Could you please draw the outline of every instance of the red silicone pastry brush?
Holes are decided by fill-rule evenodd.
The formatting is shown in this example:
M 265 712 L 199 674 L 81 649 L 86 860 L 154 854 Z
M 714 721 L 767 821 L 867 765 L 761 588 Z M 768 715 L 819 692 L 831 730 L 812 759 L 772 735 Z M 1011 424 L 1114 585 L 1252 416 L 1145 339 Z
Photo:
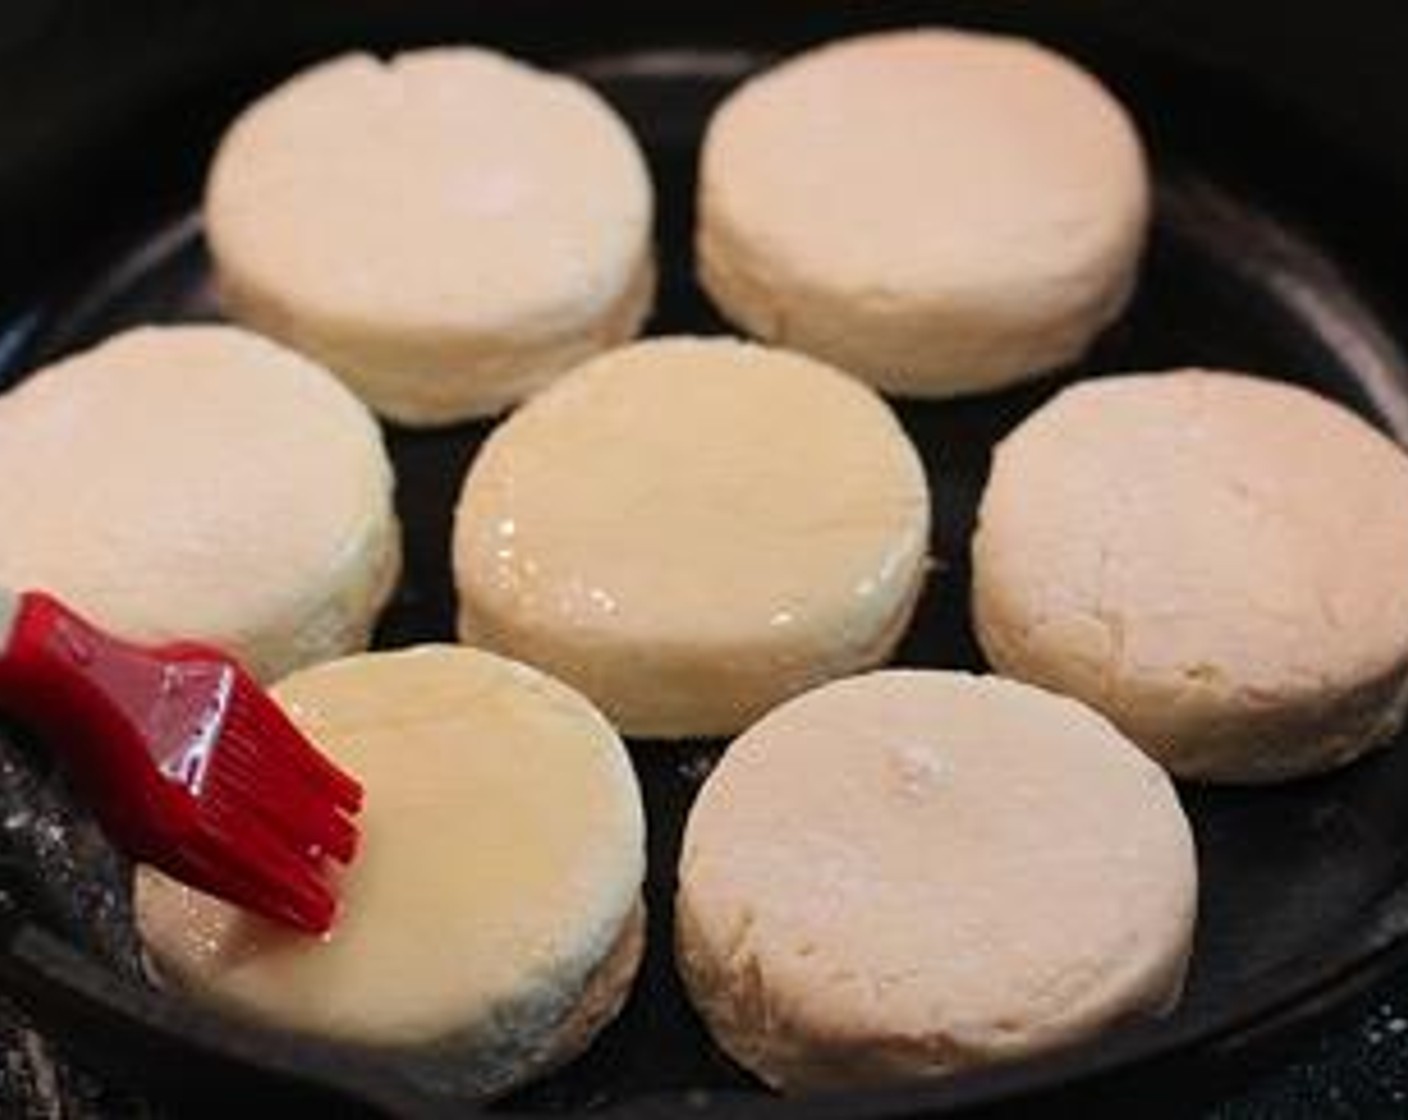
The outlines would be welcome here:
M 358 835 L 351 817 L 361 807 L 362 787 L 321 755 L 250 676 L 225 653 L 193 642 L 144 647 L 115 638 L 92 625 L 43 592 L 12 593 L 0 588 L 0 709 L 38 732 L 58 755 L 112 840 L 129 854 L 195 887 L 273 919 L 316 933 L 330 928 L 336 909 L 329 861 L 348 862 L 354 854 Z

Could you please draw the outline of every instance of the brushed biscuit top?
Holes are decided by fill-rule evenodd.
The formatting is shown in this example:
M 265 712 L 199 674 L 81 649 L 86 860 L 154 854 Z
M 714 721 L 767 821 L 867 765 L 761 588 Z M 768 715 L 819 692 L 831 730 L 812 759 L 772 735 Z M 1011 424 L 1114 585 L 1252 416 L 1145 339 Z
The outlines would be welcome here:
M 240 657 L 263 680 L 299 666 L 363 648 L 400 569 L 399 530 L 392 505 L 393 476 L 376 424 L 366 408 L 327 372 L 278 345 L 233 327 L 184 326 L 130 330 L 37 373 L 0 399 L 0 582 L 14 589 L 44 588 L 123 636 L 138 640 L 205 639 Z
M 1031 416 L 998 446 L 973 545 L 975 619 L 983 647 L 997 670 L 1079 697 L 1104 712 L 1140 745 L 1181 776 L 1263 782 L 1342 764 L 1393 733 L 1408 702 L 1408 455 L 1343 406 L 1282 382 L 1221 372 L 1183 371 L 1096 380 L 1070 387 Z
M 137 911 L 141 933 L 162 978 L 192 997 L 267 1024 L 394 1052 L 405 1068 L 475 1094 L 494 1093 L 579 1051 L 621 1005 L 643 948 L 639 893 L 644 869 L 644 827 L 639 792 L 624 748 L 611 728 L 579 695 L 532 669 L 462 647 L 426 646 L 329 663 L 282 680 L 273 693 L 303 732 L 365 784 L 360 850 L 340 882 L 341 913 L 329 935 L 320 940 L 274 925 L 144 868 L 138 882 Z
M 683 843 L 676 908 L 679 959 L 691 996 L 717 1040 L 739 1061 L 776 1087 L 791 1091 L 938 1074 L 1021 1057 L 1079 1040 L 1134 1017 L 1166 1011 L 1178 997 L 1194 928 L 1197 874 L 1190 831 L 1168 778 L 1100 716 L 1074 701 L 1000 678 L 934 671 L 884 671 L 830 683 L 772 711 L 731 745 L 707 781 L 689 816 Z
M 220 146 L 207 183 L 205 217 L 221 295 L 235 317 L 323 361 L 379 411 L 406 424 L 436 424 L 501 410 L 585 356 L 634 335 L 652 300 L 651 190 L 642 155 L 620 118 L 586 85 L 477 48 L 445 48 L 411 52 L 383 62 L 364 55 L 343 56 L 299 74 L 254 103 L 233 124 Z
M 1148 223 L 1149 191 L 1141 144 L 1127 114 L 1095 79 L 1058 54 L 1029 41 L 986 34 L 928 29 L 860 36 L 809 50 L 742 84 L 709 122 L 701 158 L 697 243 L 701 282 L 727 317 L 757 337 L 811 353 L 901 395 L 944 396 L 988 389 L 1062 365 L 1080 355 L 1097 332 L 1118 314 L 1131 290 Z
M 732 733 L 779 700 L 830 677 L 880 662 L 900 638 L 925 574 L 929 519 L 928 491 L 921 461 L 889 409 L 869 388 L 803 356 L 728 339 L 652 339 L 605 354 L 578 368 L 508 419 L 488 440 L 467 474 L 456 517 L 453 562 L 460 596 L 460 638 L 544 667 L 583 690 L 628 734 L 671 738 Z

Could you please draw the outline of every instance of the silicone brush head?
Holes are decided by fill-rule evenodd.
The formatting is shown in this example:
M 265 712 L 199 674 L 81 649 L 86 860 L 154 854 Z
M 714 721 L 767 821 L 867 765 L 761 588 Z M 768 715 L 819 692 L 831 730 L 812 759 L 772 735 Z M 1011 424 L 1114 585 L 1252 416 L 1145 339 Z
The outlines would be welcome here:
M 64 761 L 81 793 L 118 847 L 190 885 L 269 918 L 314 933 L 326 932 L 336 915 L 335 867 L 353 859 L 359 837 L 352 818 L 362 803 L 361 785 L 322 756 L 248 673 L 223 652 L 192 642 L 144 648 L 103 632 L 48 595 L 32 591 L 19 597 L 0 662 L 0 706 L 38 731 Z

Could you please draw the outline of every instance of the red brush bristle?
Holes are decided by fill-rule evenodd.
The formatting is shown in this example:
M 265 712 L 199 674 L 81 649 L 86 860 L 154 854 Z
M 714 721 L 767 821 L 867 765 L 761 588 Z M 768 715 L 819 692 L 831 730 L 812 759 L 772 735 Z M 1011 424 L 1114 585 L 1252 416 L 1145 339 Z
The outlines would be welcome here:
M 257 750 L 272 763 L 276 760 L 285 767 L 287 773 L 299 775 L 323 798 L 349 812 L 355 813 L 362 807 L 363 793 L 360 784 L 311 747 L 307 740 L 278 705 L 272 701 L 248 675 L 239 670 L 224 722 L 222 741 L 227 737 L 233 742 L 257 745 Z
M 249 680 L 239 681 L 232 693 L 222 729 L 197 795 L 203 805 L 228 801 L 263 819 L 287 837 L 290 845 L 310 856 L 325 856 L 346 863 L 355 855 L 358 831 L 348 815 L 361 807 L 361 788 L 356 782 L 318 755 L 280 709 Z
M 283 834 L 291 848 L 310 858 L 325 856 L 346 863 L 356 853 L 357 829 L 340 809 L 318 793 L 301 785 L 301 779 L 281 772 L 246 744 L 236 741 L 222 744 L 198 796 L 202 806 L 220 804 L 238 807 L 240 811 L 263 820 Z
M 0 649 L 0 697 L 9 712 L 27 718 L 61 753 L 112 837 L 134 857 L 154 864 L 190 884 L 274 919 L 319 933 L 327 929 L 335 912 L 329 861 L 347 862 L 355 854 L 358 833 L 350 817 L 362 804 L 361 785 L 319 754 L 261 687 L 222 652 L 196 644 L 177 643 L 150 650 L 111 637 L 42 593 L 26 593 L 14 615 L 7 645 Z
M 318 866 L 292 852 L 283 836 L 245 814 L 219 803 L 202 811 L 198 831 L 184 840 L 177 861 L 161 866 L 182 880 L 268 918 L 290 924 L 312 933 L 327 932 L 336 914 L 336 901 L 331 885 Z

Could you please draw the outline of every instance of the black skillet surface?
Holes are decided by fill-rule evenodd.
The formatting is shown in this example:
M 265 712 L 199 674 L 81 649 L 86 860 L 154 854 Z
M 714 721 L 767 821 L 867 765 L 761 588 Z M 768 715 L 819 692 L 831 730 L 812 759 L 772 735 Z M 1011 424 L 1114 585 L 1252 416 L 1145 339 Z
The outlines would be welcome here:
M 1310 385 L 1408 439 L 1408 372 L 1400 350 L 1408 261 L 1398 250 L 1388 169 L 1374 170 L 1256 82 L 1194 62 L 1143 26 L 1124 26 L 1113 5 L 967 6 L 842 5 L 801 19 L 790 6 L 715 7 L 625 20 L 626 6 L 518 3 L 427 5 L 413 17 L 397 4 L 287 4 L 256 19 L 255 5 L 148 3 L 150 38 L 124 37 L 123 20 L 82 3 L 38 5 L 0 41 L 0 62 L 20 59 L 28 43 L 66 41 L 70 82 L 85 74 L 72 36 L 86 37 L 97 94 L 84 100 L 50 80 L 49 125 L 17 117 L 0 131 L 17 144 L 0 167 L 4 274 L 0 274 L 0 362 L 6 379 L 130 324 L 213 315 L 194 207 L 202 164 L 222 123 L 245 98 L 303 62 L 346 47 L 461 40 L 493 42 L 585 76 L 624 112 L 647 149 L 657 187 L 662 290 L 650 333 L 723 330 L 692 282 L 689 245 L 694 154 L 708 110 L 740 77 L 775 54 L 852 28 L 947 18 L 1028 31 L 1066 49 L 1102 75 L 1131 106 L 1150 144 L 1159 183 L 1154 239 L 1134 307 L 1074 372 L 979 401 L 899 405 L 900 416 L 924 455 L 935 493 L 937 571 L 897 660 L 902 664 L 981 668 L 966 612 L 966 541 L 992 444 L 1069 377 L 1192 364 L 1258 369 Z M 632 743 L 650 818 L 650 952 L 627 1010 L 583 1059 L 505 1104 L 535 1111 L 622 1104 L 656 1116 L 688 1107 L 721 1114 L 896 1115 L 1005 1102 L 1044 1111 L 1076 1103 L 1136 1099 L 1142 1112 L 1205 1093 L 1275 1055 L 1294 1031 L 1360 992 L 1408 955 L 1408 742 L 1333 776 L 1262 791 L 1184 789 L 1203 870 L 1202 913 L 1186 1000 L 1172 1018 L 1039 1063 L 944 1084 L 783 1104 L 763 1095 L 709 1044 L 672 974 L 669 903 L 680 826 L 719 743 L 686 748 Z M 137 987 L 122 870 L 31 749 L 12 739 L 1 744 L 0 859 L 0 913 L 8 914 L 0 986 L 98 1064 L 191 1099 L 329 1106 L 331 1089 L 402 1113 L 463 1114 L 467 1109 L 330 1047 L 270 1037 L 209 1019 Z M 446 560 L 450 513 L 462 472 L 487 424 L 431 434 L 388 429 L 407 544 L 406 575 L 377 637 L 384 647 L 452 636 L 452 596 Z M 116 59 L 92 54 L 92 42 L 127 45 L 125 86 Z

